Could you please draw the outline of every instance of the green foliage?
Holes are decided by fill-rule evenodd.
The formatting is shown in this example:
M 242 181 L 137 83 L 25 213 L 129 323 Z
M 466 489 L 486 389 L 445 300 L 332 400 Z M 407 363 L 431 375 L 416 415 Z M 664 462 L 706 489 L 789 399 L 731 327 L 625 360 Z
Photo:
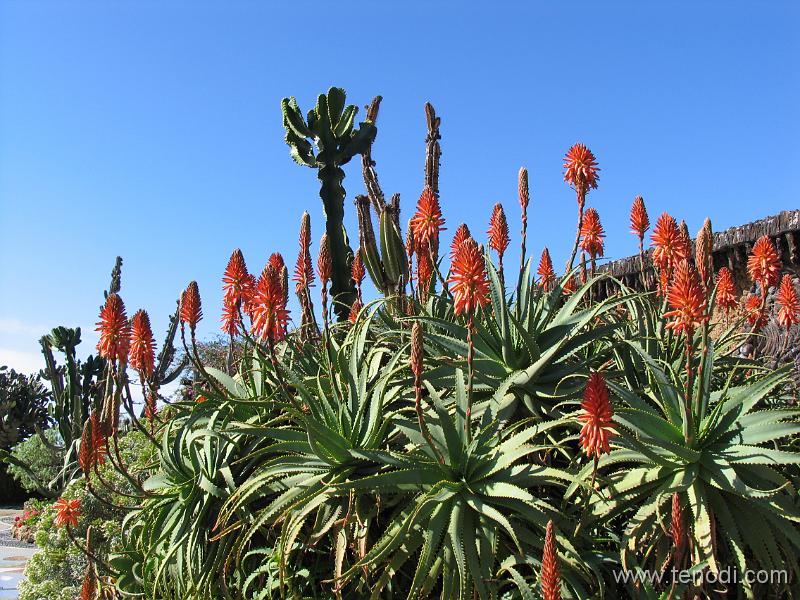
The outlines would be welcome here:
M 62 441 L 56 429 L 47 429 L 41 436 L 37 435 L 31 437 L 14 447 L 11 452 L 11 456 L 17 461 L 8 465 L 8 471 L 28 492 L 37 492 L 43 487 L 47 487 L 59 477 L 63 464 Z
M 41 430 L 47 428 L 50 422 L 47 412 L 47 406 L 50 396 L 47 390 L 42 384 L 39 376 L 25 376 L 4 366 L 0 370 L 0 449 L 6 450 L 30 437 L 37 429 Z
M 343 221 L 345 192 L 342 183 L 345 176 L 342 166 L 369 147 L 377 132 L 375 125 L 369 121 L 360 123 L 357 129 L 353 125 L 358 108 L 354 105 L 346 105 L 346 95 L 344 89 L 333 87 L 325 94 L 319 94 L 315 108 L 308 111 L 305 119 L 294 98 L 283 98 L 281 107 L 286 135 L 285 139 L 290 148 L 291 157 L 299 164 L 317 169 L 326 221 L 326 231 L 330 245 L 332 264 L 332 283 L 331 292 L 335 302 L 334 308 L 341 319 L 346 319 L 355 297 L 355 288 L 350 276 L 352 255 Z
M 40 511 L 34 540 L 39 550 L 26 565 L 25 579 L 20 585 L 20 600 L 39 600 L 43 599 L 72 600 L 79 595 L 81 585 L 87 565 L 87 558 L 70 540 L 64 528 L 54 526 L 56 512 L 51 502 L 40 504 Z M 111 553 L 120 551 L 122 543 L 122 522 L 128 508 L 133 505 L 132 495 L 135 490 L 124 477 L 115 471 L 111 464 L 107 462 L 100 469 L 101 477 L 117 490 L 114 494 L 102 493 L 103 501 L 88 490 L 85 478 L 73 480 L 64 490 L 62 498 L 80 500 L 80 515 L 77 527 L 73 528 L 73 535 L 78 540 L 85 540 L 87 528 L 91 525 L 93 543 L 92 550 L 101 560 L 106 561 Z M 153 448 L 141 433 L 133 431 L 119 436 L 119 452 L 134 476 L 146 476 L 146 466 L 152 464 Z M 92 488 L 105 489 L 93 474 L 92 479 Z M 100 567 L 100 575 L 105 579 L 111 574 Z

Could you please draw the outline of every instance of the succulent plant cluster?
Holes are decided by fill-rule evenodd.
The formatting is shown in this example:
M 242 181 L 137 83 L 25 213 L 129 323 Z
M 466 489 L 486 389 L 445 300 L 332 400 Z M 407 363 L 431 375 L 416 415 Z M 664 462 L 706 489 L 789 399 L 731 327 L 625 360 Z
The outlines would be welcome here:
M 509 218 L 501 203 L 493 208 L 485 241 L 461 223 L 447 249 L 439 197 L 439 118 L 428 104 L 425 177 L 414 213 L 402 233 L 399 195 L 386 202 L 371 155 L 380 98 L 374 100 L 358 130 L 343 91 L 333 87 L 304 118 L 293 98 L 282 102 L 286 139 L 295 161 L 318 170 L 327 224 L 314 262 L 310 218 L 303 213 L 293 280 L 301 314 L 293 327 L 289 315 L 289 274 L 282 255 L 274 253 L 258 276 L 249 272 L 241 251 L 233 251 L 222 277 L 222 327 L 240 359 L 223 370 L 203 363 L 197 350 L 196 328 L 204 313 L 196 282 L 183 291 L 175 324 L 197 377 L 194 397 L 151 412 L 146 430 L 159 455 L 151 477 L 135 485 L 137 504 L 124 521 L 125 550 L 106 559 L 89 554 L 92 581 L 116 581 L 116 595 L 145 598 L 604 598 L 785 597 L 799 593 L 800 505 L 798 501 L 800 416 L 786 367 L 773 368 L 737 351 L 768 316 L 766 290 L 777 286 L 780 326 L 798 327 L 800 304 L 769 237 L 755 245 L 748 267 L 760 293 L 740 320 L 728 314 L 740 302 L 727 270 L 713 273 L 713 234 L 709 220 L 695 239 L 667 212 L 658 218 L 651 234 L 657 289 L 638 293 L 619 282 L 610 297 L 595 293 L 610 276 L 595 268 L 603 255 L 605 231 L 586 195 L 598 186 L 598 159 L 580 143 L 565 154 L 564 178 L 576 194 L 579 211 L 572 257 L 559 275 L 546 247 L 536 263 L 526 252 L 530 188 L 525 169 L 519 175 L 522 242 L 519 274 L 509 275 Z M 153 393 L 158 390 L 152 333 L 141 311 L 130 323 L 112 291 L 100 317 L 103 399 L 86 428 L 79 448 L 89 466 L 108 459 L 124 472 L 114 450 L 128 362 Z M 670 568 L 716 574 L 725 567 L 787 571 L 786 581 L 769 584 L 741 581 L 724 589 L 669 579 Z M 353 253 L 343 226 L 344 196 L 342 165 L 361 154 L 366 194 L 356 197 L 360 245 Z M 643 198 L 634 198 L 630 224 L 644 265 L 644 242 L 651 225 Z M 667 574 L 666 578 L 621 582 L 615 572 Z M 379 294 L 373 301 L 363 297 L 362 283 L 368 275 Z M 70 527 L 79 516 L 65 504 L 62 525 Z M 99 475 L 91 466 L 84 469 L 87 484 Z M 314 302 L 317 282 L 321 323 Z

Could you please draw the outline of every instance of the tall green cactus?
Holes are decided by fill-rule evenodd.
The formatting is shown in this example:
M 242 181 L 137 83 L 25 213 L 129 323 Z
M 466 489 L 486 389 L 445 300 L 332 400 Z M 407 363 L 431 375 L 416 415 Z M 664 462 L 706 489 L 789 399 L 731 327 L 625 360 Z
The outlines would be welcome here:
M 334 299 L 334 309 L 341 320 L 346 319 L 355 297 L 355 287 L 351 277 L 351 263 L 353 254 L 343 222 L 345 190 L 342 184 L 345 174 L 342 167 L 356 155 L 368 149 L 377 132 L 375 125 L 369 120 L 360 123 L 355 130 L 354 119 L 358 108 L 353 105 L 345 105 L 346 93 L 342 88 L 331 87 L 327 94 L 319 94 L 315 108 L 309 110 L 305 120 L 295 98 L 283 98 L 281 105 L 286 136 L 292 158 L 299 164 L 317 169 L 326 221 L 326 231 L 330 245 L 333 268 L 331 294 Z

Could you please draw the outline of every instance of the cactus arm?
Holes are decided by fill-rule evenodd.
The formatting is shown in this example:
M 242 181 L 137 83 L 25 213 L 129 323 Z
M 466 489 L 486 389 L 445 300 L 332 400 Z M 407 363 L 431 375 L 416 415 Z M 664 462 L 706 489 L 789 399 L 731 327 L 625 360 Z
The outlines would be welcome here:
M 326 97 L 327 107 L 327 116 L 332 128 L 338 123 L 339 123 L 345 108 L 346 92 L 341 88 L 331 87 L 328 92 Z
M 351 105 L 345 108 L 334 130 L 334 135 L 338 138 L 342 138 L 349 134 L 352 130 L 354 119 L 357 112 L 357 107 Z
M 281 102 L 281 107 L 284 127 L 291 130 L 297 138 L 304 139 L 309 137 L 313 137 L 313 134 L 304 120 L 295 98 L 284 98 Z
M 361 122 L 359 128 L 353 135 L 349 142 L 346 143 L 339 153 L 337 164 L 341 165 L 346 164 L 354 155 L 362 153 L 368 150 L 377 133 L 377 129 L 372 123 L 366 122 Z

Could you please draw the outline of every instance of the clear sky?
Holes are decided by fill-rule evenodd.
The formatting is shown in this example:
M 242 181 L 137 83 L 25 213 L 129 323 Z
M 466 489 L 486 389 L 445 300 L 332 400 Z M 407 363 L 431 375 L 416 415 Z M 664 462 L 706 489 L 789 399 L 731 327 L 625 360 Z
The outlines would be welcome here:
M 122 296 L 130 312 L 146 307 L 160 339 L 181 288 L 196 278 L 204 300 L 203 337 L 218 330 L 221 273 L 233 248 L 241 247 L 253 272 L 259 272 L 270 253 L 279 250 L 294 264 L 300 215 L 310 210 L 315 240 L 323 230 L 315 171 L 294 165 L 284 144 L 279 105 L 282 96 L 295 95 L 304 110 L 331 84 L 347 88 L 348 99 L 362 107 L 376 94 L 384 95 L 374 153 L 385 192 L 401 192 L 404 222 L 421 192 L 425 127 L 423 105 L 429 99 L 442 117 L 441 197 L 450 236 L 462 220 L 477 234 L 485 231 L 492 204 L 503 201 L 514 233 L 519 228 L 515 173 L 525 164 L 531 175 L 529 251 L 537 256 L 546 244 L 560 267 L 574 238 L 575 196 L 562 180 L 561 158 L 570 145 L 581 140 L 595 152 L 601 168 L 600 188 L 589 195 L 607 230 L 606 256 L 619 258 L 637 251 L 626 220 L 633 196 L 643 194 L 653 219 L 666 209 L 697 231 L 707 214 L 719 230 L 798 206 L 800 9 L 796 2 L 669 2 L 381 3 L 65 1 L 3 0 L 0 11 L 0 363 L 27 371 L 40 366 L 36 339 L 57 324 L 83 327 L 86 353 L 97 339 L 92 331 L 115 255 L 124 256 Z M 358 161 L 352 162 L 346 180 L 349 235 L 356 237 L 351 199 L 363 190 Z M 506 264 L 516 262 L 517 237 Z

